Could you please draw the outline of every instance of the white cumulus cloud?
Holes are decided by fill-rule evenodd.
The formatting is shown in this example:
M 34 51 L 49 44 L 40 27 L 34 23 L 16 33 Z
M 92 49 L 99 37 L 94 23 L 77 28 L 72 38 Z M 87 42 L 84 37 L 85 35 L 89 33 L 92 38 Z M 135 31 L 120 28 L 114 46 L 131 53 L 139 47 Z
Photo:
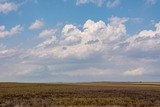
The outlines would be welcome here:
M 33 48 L 27 49 L 20 55 L 13 57 L 10 61 L 5 64 L 0 59 L 0 65 L 1 69 L 9 72 L 14 66 L 15 70 L 14 75 L 18 72 L 17 76 L 19 75 L 24 76 L 28 75 L 39 78 L 44 75 L 52 80 L 54 77 L 59 80 L 61 79 L 57 77 L 65 77 L 61 80 L 69 80 L 75 78 L 82 80 L 80 77 L 88 80 L 88 76 L 89 77 L 94 80 L 93 78 L 99 78 L 99 80 L 134 80 L 136 79 L 141 80 L 148 80 L 147 76 L 150 76 L 150 80 L 158 80 L 157 78 L 155 79 L 156 74 L 159 74 L 160 54 L 160 23 L 157 23 L 154 25 L 155 29 L 149 30 L 143 30 L 138 33 L 131 35 L 127 34 L 127 28 L 125 24 L 126 21 L 131 20 L 128 18 L 110 17 L 107 23 L 101 20 L 96 22 L 92 20 L 88 20 L 80 27 L 72 24 L 68 24 L 64 25 L 62 29 L 60 28 L 54 29 L 54 28 L 42 30 L 38 36 L 44 38 L 37 38 L 42 41 L 39 41 Z M 14 51 L 1 44 L 0 47 L 0 54 L 1 58 L 6 58 L 8 53 L 8 57 L 15 55 Z M 5 27 L 1 26 L 0 29 L 1 32 L 10 32 L 10 30 L 5 30 Z M 18 69 L 18 65 L 22 65 L 20 70 Z M 31 67 L 31 69 L 26 70 L 27 67 Z M 10 66 L 11 67 L 7 67 L 9 62 Z M 23 65 L 21 61 L 24 61 Z M 16 62 L 17 65 L 15 65 L 15 60 Z
M 12 11 L 16 11 L 17 10 L 19 6 L 17 4 L 10 2 L 0 2 L 0 13 L 2 13 L 6 14 Z
M 31 24 L 29 28 L 30 30 L 39 29 L 43 27 L 44 26 L 44 22 L 41 18 L 40 20 L 37 20 Z
M 11 28 L 10 30 L 6 30 L 5 26 L 1 25 L 3 26 L 0 26 L 0 38 L 5 38 L 6 37 L 15 35 L 21 32 L 22 30 L 23 29 L 21 25 L 16 25 L 16 26 Z
M 47 30 L 43 30 L 39 35 L 39 37 L 46 37 L 44 38 L 54 36 L 57 30 L 55 29 L 45 29 Z
M 61 32 L 61 36 L 56 45 L 52 45 L 48 47 L 41 49 L 35 48 L 37 49 L 32 50 L 32 54 L 34 54 L 37 56 L 51 56 L 60 58 L 64 58 L 73 57 L 82 59 L 96 53 L 100 53 L 105 49 L 111 47 L 107 44 L 112 44 L 117 43 L 126 36 L 126 29 L 124 25 L 120 23 L 115 25 L 112 25 L 110 22 L 107 26 L 103 21 L 95 22 L 91 20 L 88 20 L 83 26 L 83 30 L 78 29 L 76 26 L 69 24 L 71 25 L 65 25 Z M 51 30 L 45 30 L 40 33 L 41 35 L 42 36 L 46 34 L 47 35 L 52 35 L 53 33 L 48 32 Z M 46 40 L 43 44 L 50 45 L 46 43 Z M 55 42 L 47 42 L 51 44 Z M 52 37 L 56 38 L 54 34 Z M 55 40 L 56 39 L 52 40 L 55 41 Z M 42 46 L 40 44 L 38 45 Z M 121 19 L 116 19 L 119 20 Z

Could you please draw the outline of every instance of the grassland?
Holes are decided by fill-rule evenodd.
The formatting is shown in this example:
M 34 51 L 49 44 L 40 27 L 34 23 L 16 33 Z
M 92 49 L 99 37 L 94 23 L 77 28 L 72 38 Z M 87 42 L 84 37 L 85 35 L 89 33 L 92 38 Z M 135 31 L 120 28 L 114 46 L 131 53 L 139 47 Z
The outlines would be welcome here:
M 56 84 L 52 84 L 22 83 L 0 83 L 0 107 L 46 107 L 67 106 L 71 106 L 69 105 L 78 106 L 96 106 L 115 105 L 119 105 L 123 107 L 160 107 L 160 83 L 129 83 L 125 82 L 120 83 L 106 82 L 95 82 L 91 83 L 72 83 Z

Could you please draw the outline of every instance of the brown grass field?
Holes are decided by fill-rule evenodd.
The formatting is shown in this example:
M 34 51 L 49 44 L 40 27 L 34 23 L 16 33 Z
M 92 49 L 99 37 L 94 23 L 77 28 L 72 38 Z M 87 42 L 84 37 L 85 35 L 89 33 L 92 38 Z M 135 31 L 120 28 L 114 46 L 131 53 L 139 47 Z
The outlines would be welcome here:
M 56 106 L 63 107 L 71 106 L 78 107 L 82 107 L 86 106 L 91 107 L 100 107 L 98 106 L 105 107 L 160 107 L 160 83 L 135 82 L 94 82 L 90 83 L 66 83 L 60 84 L 38 83 L 0 83 L 0 107 L 58 107 Z

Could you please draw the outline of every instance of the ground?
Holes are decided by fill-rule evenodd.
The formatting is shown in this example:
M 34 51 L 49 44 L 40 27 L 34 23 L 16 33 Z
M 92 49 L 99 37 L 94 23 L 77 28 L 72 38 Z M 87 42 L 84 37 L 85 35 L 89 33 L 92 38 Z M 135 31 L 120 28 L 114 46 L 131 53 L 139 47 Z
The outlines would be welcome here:
M 26 107 L 42 107 L 63 106 L 67 106 L 71 105 L 78 106 L 94 106 L 117 105 L 125 107 L 131 106 L 140 107 L 160 107 L 160 83 L 142 82 L 94 82 L 90 83 L 59 83 L 55 84 L 47 83 L 0 83 L 0 107 L 13 107 L 17 106 Z

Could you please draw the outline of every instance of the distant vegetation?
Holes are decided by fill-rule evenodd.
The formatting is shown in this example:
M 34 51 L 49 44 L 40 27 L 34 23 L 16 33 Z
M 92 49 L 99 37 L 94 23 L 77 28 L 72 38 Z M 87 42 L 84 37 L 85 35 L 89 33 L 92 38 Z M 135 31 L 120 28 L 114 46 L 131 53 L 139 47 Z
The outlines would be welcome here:
M 0 107 L 15 107 L 16 105 L 22 107 L 51 107 L 57 105 L 62 105 L 66 106 L 71 105 L 77 105 L 81 106 L 88 105 L 95 105 L 99 106 L 110 105 L 118 105 L 128 107 L 134 106 L 135 107 L 160 107 L 160 83 L 145 83 L 141 82 L 137 83 L 119 83 L 105 82 L 102 82 L 98 83 L 83 83 L 53 84 L 42 84 L 20 83 L 0 83 Z

